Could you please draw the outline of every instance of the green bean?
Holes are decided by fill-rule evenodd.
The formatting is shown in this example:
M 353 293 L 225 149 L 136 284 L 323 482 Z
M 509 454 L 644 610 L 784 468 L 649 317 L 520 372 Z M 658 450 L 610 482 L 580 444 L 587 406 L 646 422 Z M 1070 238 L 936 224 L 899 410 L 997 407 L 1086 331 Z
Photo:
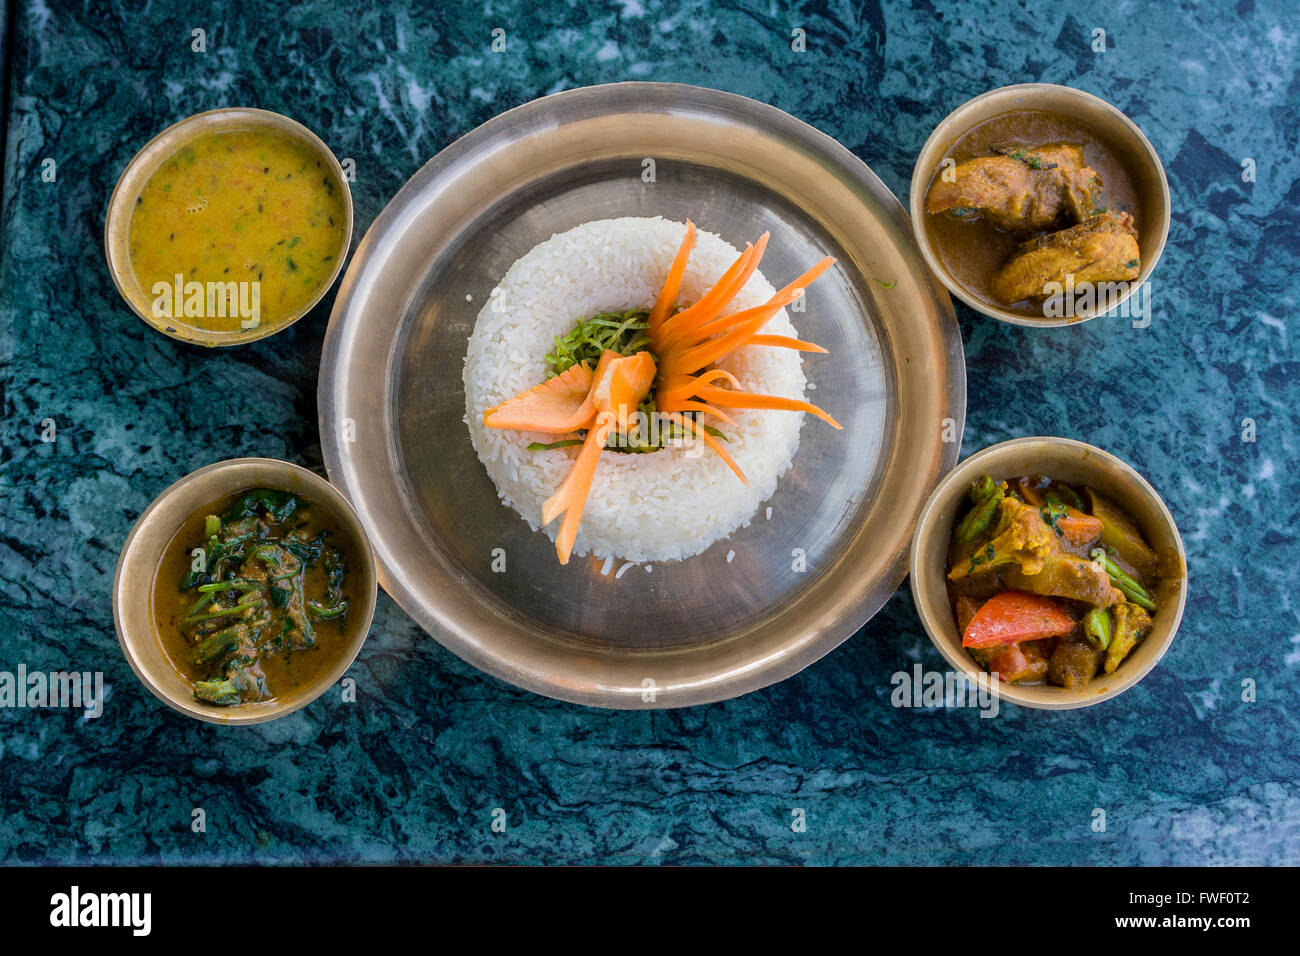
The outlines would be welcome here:
M 970 491 L 972 496 L 979 490 L 984 494 L 960 522 L 954 532 L 954 538 L 958 545 L 968 545 L 985 533 L 992 524 L 1004 495 L 1002 489 L 987 476 L 983 476 L 972 485 Z
M 311 611 L 319 620 L 330 620 L 341 616 L 346 613 L 349 603 L 345 601 L 333 607 L 326 607 L 315 601 L 310 601 L 308 606 Z
M 1155 602 L 1141 584 L 1119 568 L 1103 549 L 1097 548 L 1091 552 L 1092 559 L 1100 564 L 1107 573 L 1115 587 L 1123 593 L 1129 600 L 1150 612 L 1155 612 L 1157 608 Z
M 226 654 L 237 646 L 248 634 L 247 628 L 242 625 L 235 625 L 212 634 L 196 647 L 192 655 L 195 662 L 200 664 L 207 663 Z
M 202 594 L 199 598 L 189 609 L 182 620 L 189 620 L 196 614 L 209 604 L 216 600 L 216 594 L 211 592 Z
M 983 474 L 972 483 L 968 490 L 968 495 L 972 504 L 978 504 L 985 500 L 998 489 L 996 484 L 989 474 Z
M 1105 608 L 1093 607 L 1083 618 L 1083 628 L 1085 636 L 1093 647 L 1099 650 L 1105 650 L 1109 647 L 1112 632 L 1110 614 Z

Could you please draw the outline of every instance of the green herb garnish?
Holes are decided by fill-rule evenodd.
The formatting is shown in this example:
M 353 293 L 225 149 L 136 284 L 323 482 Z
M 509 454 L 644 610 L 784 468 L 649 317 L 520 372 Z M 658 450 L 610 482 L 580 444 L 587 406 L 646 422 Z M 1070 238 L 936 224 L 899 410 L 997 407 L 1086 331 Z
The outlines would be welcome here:
M 548 378 L 554 377 L 585 360 L 594 367 L 606 350 L 612 350 L 622 355 L 631 355 L 649 348 L 652 343 L 648 333 L 648 312 L 632 311 L 602 313 L 587 319 L 580 319 L 573 330 L 565 336 L 555 337 L 555 352 L 545 356 L 548 367 Z
M 549 450 L 566 447 L 583 445 L 583 439 L 578 438 L 576 439 L 565 439 L 549 443 L 537 442 L 531 442 L 526 446 L 526 450 L 535 451 Z
M 1047 504 L 1040 508 L 1040 514 L 1043 520 L 1047 524 L 1058 534 L 1062 534 L 1058 522 L 1069 514 L 1069 508 L 1057 498 L 1048 496 Z

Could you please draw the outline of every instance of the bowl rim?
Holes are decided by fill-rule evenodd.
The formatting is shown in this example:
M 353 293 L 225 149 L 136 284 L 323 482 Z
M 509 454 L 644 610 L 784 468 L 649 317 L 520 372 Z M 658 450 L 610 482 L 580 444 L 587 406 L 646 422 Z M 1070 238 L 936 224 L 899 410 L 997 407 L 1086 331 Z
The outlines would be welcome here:
M 271 336 L 293 325 L 316 307 L 339 280 L 349 253 L 354 225 L 354 203 L 347 177 L 333 151 L 308 127 L 286 115 L 256 107 L 222 107 L 193 114 L 171 124 L 151 137 L 124 166 L 109 197 L 104 217 L 103 246 L 109 273 L 120 296 L 137 316 L 153 329 L 175 340 L 206 347 L 229 347 L 251 343 Z M 129 294 L 125 277 L 132 270 L 129 255 L 122 253 L 119 259 L 115 237 L 120 232 L 123 244 L 128 240 L 130 220 L 130 200 L 139 190 L 127 188 L 139 178 L 141 188 L 175 149 L 170 149 L 146 172 L 142 172 L 147 160 L 169 146 L 179 147 L 191 134 L 198 135 L 204 125 L 225 117 L 248 120 L 251 125 L 278 130 L 303 141 L 329 163 L 329 172 L 340 182 L 345 212 L 344 236 L 333 270 L 305 306 L 284 321 L 237 332 L 219 332 L 195 329 L 177 321 L 172 328 L 166 320 L 155 317 Z
M 921 598 L 919 582 L 925 572 L 922 562 L 922 534 L 933 511 L 954 485 L 969 482 L 981 462 L 995 454 L 1018 448 L 1041 447 L 1045 444 L 1078 452 L 1081 460 L 1087 459 L 1124 474 L 1142 489 L 1168 526 L 1182 569 L 1177 603 L 1167 632 L 1154 656 L 1143 665 L 1133 667 L 1111 688 L 1101 693 L 1049 701 L 1027 698 L 1018 686 L 999 681 L 996 685 L 999 699 L 1032 709 L 1051 710 L 1072 710 L 1090 707 L 1115 698 L 1137 684 L 1159 664 L 1177 636 L 1186 605 L 1189 578 L 1184 544 L 1176 523 L 1163 499 L 1136 469 L 1110 452 L 1079 440 L 1053 436 L 1028 436 L 1003 441 L 978 450 L 960 462 L 936 485 L 926 503 L 915 532 L 909 557 L 909 585 L 917 616 L 934 647 L 953 668 L 973 682 L 988 675 L 967 654 L 955 652 L 937 632 Z M 951 533 L 951 527 L 934 527 L 935 532 Z
M 1165 249 L 1171 225 L 1172 200 L 1164 165 L 1147 136 L 1128 116 L 1107 100 L 1084 90 L 1062 84 L 1040 83 L 1020 83 L 988 90 L 962 103 L 950 112 L 934 127 L 918 154 L 912 170 L 908 206 L 917 245 L 924 260 L 937 279 L 949 292 L 975 311 L 996 320 L 1024 327 L 1049 328 L 1076 325 L 1112 313 L 1150 279 Z M 972 128 L 956 122 L 989 99 L 1043 94 L 1049 91 L 1094 105 L 1113 116 L 1142 148 L 1158 176 L 1162 215 L 1158 241 L 1152 254 L 1143 256 L 1142 270 L 1137 280 L 1103 312 L 1094 308 L 1091 313 L 1080 316 L 1050 318 L 1021 315 L 981 301 L 948 274 L 932 248 L 925 225 L 924 196 L 933 173 L 922 168 L 923 161 L 953 126 L 963 126 L 957 136 L 963 135 Z
M 184 475 L 161 491 L 139 515 L 121 547 L 115 569 L 112 590 L 112 605 L 115 631 L 120 649 L 138 680 L 158 699 L 180 713 L 207 723 L 227 725 L 245 725 L 261 723 L 286 716 L 311 704 L 342 678 L 353 663 L 368 638 L 377 602 L 378 583 L 374 553 L 364 528 L 347 498 L 325 478 L 301 466 L 278 459 L 246 457 L 215 462 Z M 225 471 L 236 473 L 251 467 L 258 467 L 298 477 L 312 489 L 304 497 L 318 495 L 352 521 L 360 535 L 345 531 L 367 570 L 365 577 L 364 611 L 358 618 L 350 650 L 341 656 L 335 666 L 319 679 L 318 684 L 282 706 L 240 705 L 219 710 L 204 707 L 192 699 L 177 699 L 150 679 L 135 653 L 135 644 L 142 640 L 157 641 L 156 622 L 148 635 L 128 636 L 122 608 L 127 599 L 124 574 L 139 536 L 149 519 L 164 503 L 200 478 Z M 156 575 L 157 560 L 152 564 Z M 239 489 L 232 484 L 231 492 Z

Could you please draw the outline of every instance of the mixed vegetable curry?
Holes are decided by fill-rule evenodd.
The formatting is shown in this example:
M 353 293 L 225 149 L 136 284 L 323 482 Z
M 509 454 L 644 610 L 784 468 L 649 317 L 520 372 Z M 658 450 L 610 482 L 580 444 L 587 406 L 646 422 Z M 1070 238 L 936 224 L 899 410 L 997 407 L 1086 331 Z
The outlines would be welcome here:
M 194 515 L 171 543 L 154 586 L 155 617 L 164 649 L 175 666 L 193 686 L 195 699 L 222 706 L 269 700 L 314 683 L 346 651 L 345 626 L 349 603 L 346 585 L 348 562 L 344 549 L 332 542 L 338 535 L 321 510 L 287 491 L 256 489 L 240 493 Z
M 1160 605 L 1162 581 L 1171 576 L 1167 562 L 1150 547 L 1134 519 L 1094 488 L 1073 486 L 1038 474 L 998 482 L 984 474 L 969 487 L 969 509 L 954 528 L 947 557 L 948 588 L 963 646 L 980 665 L 1010 683 L 1046 683 L 1071 688 L 1081 687 L 1099 673 L 1113 674 L 1149 632 Z

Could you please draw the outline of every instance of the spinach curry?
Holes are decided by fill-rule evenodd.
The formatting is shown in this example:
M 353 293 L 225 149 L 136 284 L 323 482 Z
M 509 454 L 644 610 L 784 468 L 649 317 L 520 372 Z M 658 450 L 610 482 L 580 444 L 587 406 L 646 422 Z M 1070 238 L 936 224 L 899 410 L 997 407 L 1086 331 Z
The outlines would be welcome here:
M 337 529 L 321 509 L 288 492 L 255 488 L 223 499 L 193 515 L 170 541 L 152 587 L 155 619 L 163 649 L 183 677 L 193 685 L 195 698 L 219 707 L 292 696 L 328 671 L 346 649 L 348 554 Z

